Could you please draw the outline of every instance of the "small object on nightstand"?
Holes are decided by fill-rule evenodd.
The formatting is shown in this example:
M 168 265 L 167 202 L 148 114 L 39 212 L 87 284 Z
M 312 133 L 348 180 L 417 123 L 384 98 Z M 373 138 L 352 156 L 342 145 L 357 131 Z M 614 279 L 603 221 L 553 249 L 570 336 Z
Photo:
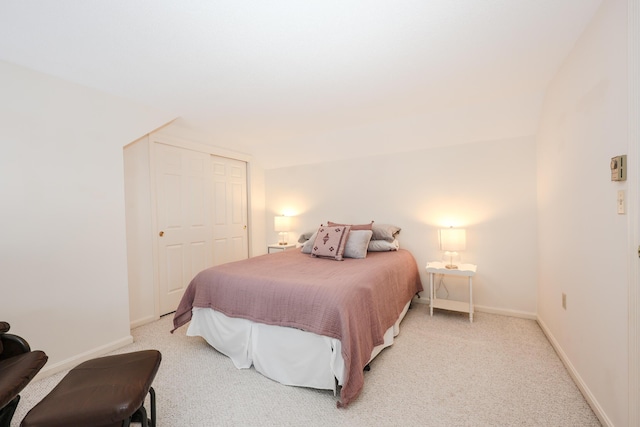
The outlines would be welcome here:
M 296 248 L 296 244 L 292 243 L 286 244 L 281 244 L 278 243 L 274 244 L 269 244 L 268 247 L 268 253 L 275 253 L 275 252 L 287 250 Z
M 457 269 L 451 269 L 447 267 L 445 263 L 439 262 L 431 262 L 426 265 L 426 270 L 429 274 L 430 278 L 430 315 L 433 316 L 433 309 L 436 308 L 469 313 L 470 322 L 473 322 L 473 314 L 474 312 L 472 286 L 472 278 L 476 272 L 477 266 L 473 264 L 460 264 Z M 436 291 L 434 287 L 434 278 L 435 274 L 439 274 L 455 276 L 462 276 L 468 278 L 469 294 L 469 303 L 457 301 L 436 298 Z

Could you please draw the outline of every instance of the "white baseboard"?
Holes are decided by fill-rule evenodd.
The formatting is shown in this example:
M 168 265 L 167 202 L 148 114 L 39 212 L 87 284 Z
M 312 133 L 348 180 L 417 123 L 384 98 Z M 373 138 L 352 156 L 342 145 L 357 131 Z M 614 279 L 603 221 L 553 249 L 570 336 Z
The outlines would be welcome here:
M 130 344 L 134 341 L 132 336 L 129 335 L 113 342 L 88 351 L 51 365 L 46 365 L 34 378 L 33 380 L 42 379 L 60 372 L 68 370 L 85 361 L 101 356 Z
M 475 305 L 474 307 L 475 311 L 501 315 L 513 317 L 522 318 L 533 320 L 537 320 L 537 314 L 535 313 L 526 312 L 517 310 L 496 308 L 484 306 Z
M 614 425 L 608 417 L 579 374 L 553 335 L 541 319 L 537 317 L 537 321 L 543 332 L 565 366 L 576 385 L 579 389 L 589 405 L 603 426 L 609 426 L 613 427 Z
M 498 308 L 476 305 L 474 305 L 474 310 L 478 312 L 483 312 L 513 317 L 523 318 L 533 320 L 537 320 L 537 314 L 515 310 Z M 412 301 L 413 302 L 421 304 L 429 304 L 429 299 L 424 297 L 420 298 L 414 297 Z
M 134 329 L 140 326 L 142 326 L 155 321 L 159 319 L 159 318 L 152 315 L 153 316 L 147 316 L 147 317 L 130 322 L 130 329 Z

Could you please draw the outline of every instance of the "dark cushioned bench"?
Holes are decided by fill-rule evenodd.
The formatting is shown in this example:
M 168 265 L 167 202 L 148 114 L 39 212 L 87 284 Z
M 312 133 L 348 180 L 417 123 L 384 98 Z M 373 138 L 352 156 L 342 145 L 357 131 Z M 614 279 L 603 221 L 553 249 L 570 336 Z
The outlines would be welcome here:
M 155 426 L 156 421 L 155 406 L 155 393 L 151 385 L 161 363 L 161 353 L 155 349 L 92 359 L 73 368 L 47 396 L 29 411 L 21 423 L 21 427 L 115 427 L 128 426 L 133 421 L 141 422 L 143 426 Z M 148 420 L 144 404 L 145 396 L 150 393 L 151 420 Z
M 20 400 L 19 394 L 47 362 L 48 356 L 42 351 L 32 351 L 27 341 L 18 335 L 9 334 L 10 324 L 0 320 L 0 427 L 10 427 L 12 418 Z

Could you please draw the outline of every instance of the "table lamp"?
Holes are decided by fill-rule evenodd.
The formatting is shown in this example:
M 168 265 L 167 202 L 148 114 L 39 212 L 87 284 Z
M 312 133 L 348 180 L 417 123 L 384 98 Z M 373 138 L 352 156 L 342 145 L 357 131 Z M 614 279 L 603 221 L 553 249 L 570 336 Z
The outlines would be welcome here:
M 466 249 L 466 229 L 456 229 L 451 227 L 449 228 L 440 230 L 440 249 L 445 252 L 445 256 L 449 256 L 449 264 L 444 266 L 448 269 L 456 269 L 459 267 L 453 263 L 453 257 L 457 255 L 458 251 L 462 251 Z
M 291 217 L 283 216 L 274 216 L 274 230 L 279 233 L 279 240 L 278 245 L 287 245 L 287 233 L 291 227 Z

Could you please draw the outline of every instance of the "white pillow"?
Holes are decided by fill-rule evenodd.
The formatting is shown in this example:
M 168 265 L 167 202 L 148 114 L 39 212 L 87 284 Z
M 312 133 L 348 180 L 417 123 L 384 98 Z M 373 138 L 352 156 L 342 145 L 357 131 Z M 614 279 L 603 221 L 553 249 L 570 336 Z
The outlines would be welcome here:
M 388 224 L 375 224 L 375 222 L 372 226 L 373 235 L 372 240 L 385 240 L 389 242 L 393 242 L 397 237 L 401 230 L 401 228 L 394 225 Z
M 311 235 L 311 237 L 303 244 L 301 252 L 307 254 L 311 254 L 312 249 L 317 235 L 317 231 Z
M 368 246 L 373 233 L 371 230 L 352 230 L 349 234 L 344 251 L 343 257 L 361 259 L 366 258 Z
M 368 251 L 374 252 L 391 251 L 395 251 L 399 249 L 399 243 L 397 239 L 395 239 L 391 242 L 384 240 L 371 240 L 368 244 Z
M 304 233 L 299 236 L 298 243 L 303 244 L 309 240 L 313 235 L 315 231 L 309 231 Z

